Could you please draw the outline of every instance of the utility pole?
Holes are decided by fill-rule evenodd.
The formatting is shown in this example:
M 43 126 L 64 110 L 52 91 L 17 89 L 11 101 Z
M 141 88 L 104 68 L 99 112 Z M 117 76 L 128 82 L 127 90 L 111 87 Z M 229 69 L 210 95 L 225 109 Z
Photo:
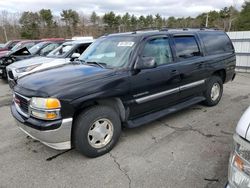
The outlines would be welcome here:
M 5 39 L 5 41 L 8 42 L 8 39 L 5 27 L 3 24 L 3 28 Z
M 206 18 L 206 23 L 205 27 L 208 28 L 208 24 L 209 14 L 208 12 Z

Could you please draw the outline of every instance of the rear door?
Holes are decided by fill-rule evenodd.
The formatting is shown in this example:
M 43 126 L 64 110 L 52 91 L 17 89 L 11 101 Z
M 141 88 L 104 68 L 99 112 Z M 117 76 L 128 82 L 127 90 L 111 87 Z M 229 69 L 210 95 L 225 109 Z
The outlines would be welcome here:
M 195 34 L 175 34 L 177 35 L 173 35 L 173 40 L 175 48 L 175 53 L 177 61 L 176 64 L 177 69 L 180 74 L 181 79 L 180 90 L 180 97 L 181 99 L 188 98 L 192 97 L 203 92 L 205 88 L 205 82 L 209 74 L 209 73 L 206 72 L 206 64 L 204 61 L 204 57 L 203 50 L 200 44 L 200 42 L 198 38 Z
M 166 34 L 165 36 L 160 36 L 148 38 L 144 43 L 139 53 L 139 58 L 144 57 L 152 57 L 155 59 L 157 66 L 156 68 L 141 70 L 136 74 L 131 76 L 131 91 L 130 95 L 133 100 L 134 101 L 130 107 L 130 114 L 132 118 L 165 108 L 167 106 L 175 103 L 179 98 L 179 87 L 180 78 L 175 64 L 173 60 L 172 51 L 169 38 Z

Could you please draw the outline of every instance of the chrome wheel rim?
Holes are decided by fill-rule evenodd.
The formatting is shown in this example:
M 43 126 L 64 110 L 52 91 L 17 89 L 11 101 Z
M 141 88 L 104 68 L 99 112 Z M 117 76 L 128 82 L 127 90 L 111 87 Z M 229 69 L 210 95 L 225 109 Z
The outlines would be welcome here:
M 215 101 L 219 98 L 220 94 L 221 87 L 220 86 L 218 83 L 214 83 L 213 87 L 212 85 L 211 94 L 211 98 L 214 102 Z
M 88 141 L 91 146 L 95 148 L 101 148 L 107 145 L 111 140 L 113 136 L 113 125 L 110 120 L 106 119 L 105 117 L 94 122 L 90 128 L 88 132 Z

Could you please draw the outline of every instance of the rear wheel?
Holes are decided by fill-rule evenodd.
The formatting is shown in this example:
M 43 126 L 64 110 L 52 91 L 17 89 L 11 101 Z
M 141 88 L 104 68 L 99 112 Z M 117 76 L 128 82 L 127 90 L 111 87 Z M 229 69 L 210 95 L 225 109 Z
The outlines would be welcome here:
M 222 79 L 218 76 L 212 76 L 208 82 L 206 92 L 205 90 L 204 95 L 206 99 L 204 102 L 207 106 L 214 106 L 218 104 L 221 99 L 223 92 L 223 84 Z
M 106 153 L 110 151 L 114 147 L 118 140 L 120 136 L 121 132 L 121 122 L 118 114 L 111 108 L 107 106 L 94 106 L 81 113 L 76 120 L 73 132 L 73 136 L 74 144 L 77 150 L 81 153 L 89 157 L 97 157 Z

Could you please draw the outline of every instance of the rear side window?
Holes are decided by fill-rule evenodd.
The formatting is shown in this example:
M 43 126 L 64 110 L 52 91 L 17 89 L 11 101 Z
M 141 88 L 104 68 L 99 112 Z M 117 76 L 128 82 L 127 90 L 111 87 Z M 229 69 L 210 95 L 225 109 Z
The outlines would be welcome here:
M 182 59 L 186 59 L 198 56 L 202 55 L 201 54 L 198 45 L 194 36 L 175 36 L 174 39 L 176 51 L 177 58 Z
M 219 53 L 231 52 L 234 50 L 232 44 L 230 40 L 226 34 L 222 32 L 200 32 L 199 35 L 204 44 L 205 48 L 206 51 L 208 55 L 221 54 Z

